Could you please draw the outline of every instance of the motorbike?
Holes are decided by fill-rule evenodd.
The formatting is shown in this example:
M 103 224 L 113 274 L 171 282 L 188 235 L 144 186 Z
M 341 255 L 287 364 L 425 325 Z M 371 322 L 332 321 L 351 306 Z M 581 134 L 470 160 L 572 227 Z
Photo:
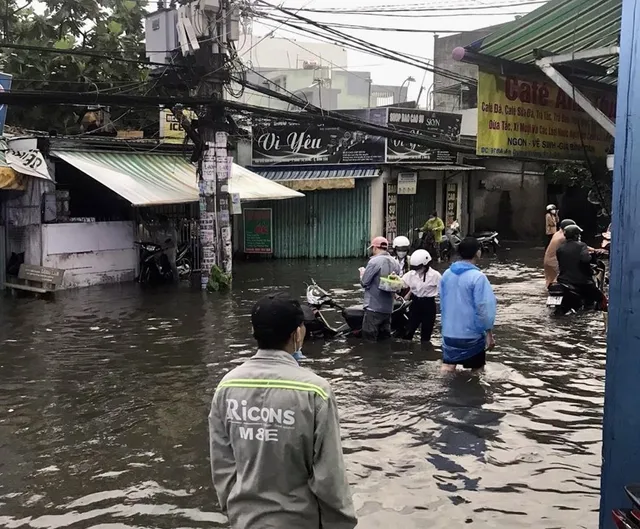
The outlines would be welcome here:
M 191 248 L 191 242 L 188 241 L 181 244 L 178 248 L 176 259 L 176 264 L 179 280 L 188 280 L 191 276 L 193 268 L 193 258 Z
M 574 286 L 567 283 L 555 282 L 549 286 L 548 290 L 547 307 L 552 308 L 557 315 L 564 315 L 581 310 L 601 310 L 600 307 L 591 306 L 579 293 Z M 595 284 L 602 291 L 605 283 L 606 267 L 603 261 L 594 254 L 592 258 L 591 268 Z
M 154 285 L 168 283 L 172 282 L 174 278 L 172 267 L 168 257 L 166 251 L 172 247 L 172 243 L 171 239 L 167 239 L 164 245 L 146 241 L 136 241 L 136 245 L 139 247 L 140 257 L 140 272 L 137 281 L 142 284 Z
M 327 291 L 322 288 L 312 279 L 312 283 L 308 286 L 306 294 L 307 300 L 307 305 L 303 305 L 303 309 L 308 339 L 321 338 L 332 338 L 344 336 L 360 337 L 364 315 L 364 309 L 362 305 L 356 305 L 348 307 L 343 307 L 337 303 Z M 408 321 L 408 312 L 411 302 L 398 297 L 394 303 L 391 321 L 392 336 L 402 338 Z M 335 329 L 327 321 L 322 311 L 323 307 L 338 309 L 345 323 Z
M 450 261 L 453 254 L 456 252 L 459 245 L 462 240 L 462 236 L 458 227 L 450 227 L 445 232 L 440 247 L 441 256 L 442 260 Z M 477 239 L 481 246 L 483 254 L 490 253 L 496 254 L 500 246 L 498 238 L 498 232 L 481 232 L 470 234 Z
M 612 515 L 615 525 L 619 529 L 640 529 L 640 485 L 629 485 L 625 487 L 625 491 L 632 503 L 632 509 L 615 509 L 612 511 Z

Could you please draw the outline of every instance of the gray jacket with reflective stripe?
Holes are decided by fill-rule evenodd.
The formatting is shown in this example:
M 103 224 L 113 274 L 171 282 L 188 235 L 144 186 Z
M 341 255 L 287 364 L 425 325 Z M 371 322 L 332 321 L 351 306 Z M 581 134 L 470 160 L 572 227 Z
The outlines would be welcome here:
M 337 405 L 329 384 L 323 379 L 301 366 L 287 352 L 261 350 L 253 357 L 227 374 L 220 383 L 214 396 L 209 417 L 210 449 L 213 480 L 221 508 L 228 514 L 232 529 L 353 529 L 357 523 L 343 461 Z

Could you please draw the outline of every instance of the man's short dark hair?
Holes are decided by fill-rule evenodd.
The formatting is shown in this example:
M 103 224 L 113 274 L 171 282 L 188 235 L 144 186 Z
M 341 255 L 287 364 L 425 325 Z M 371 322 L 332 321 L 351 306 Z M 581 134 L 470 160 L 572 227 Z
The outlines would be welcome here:
M 275 293 L 264 297 L 257 302 L 252 309 L 251 318 L 254 333 L 254 337 L 257 341 L 259 349 L 266 349 L 281 350 L 285 348 L 292 334 L 304 321 L 304 314 L 300 303 L 285 293 Z
M 474 237 L 465 237 L 460 243 L 458 247 L 458 252 L 462 259 L 467 260 L 473 259 L 481 247 L 479 241 Z

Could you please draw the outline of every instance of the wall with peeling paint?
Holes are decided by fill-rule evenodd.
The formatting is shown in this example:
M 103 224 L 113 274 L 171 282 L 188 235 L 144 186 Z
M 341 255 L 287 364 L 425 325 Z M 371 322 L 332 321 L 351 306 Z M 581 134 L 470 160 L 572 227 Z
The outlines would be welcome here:
M 42 246 L 43 250 L 42 265 L 66 270 L 62 288 L 75 288 L 100 284 L 128 281 L 134 281 L 138 257 L 134 244 L 135 228 L 134 222 L 97 222 L 95 223 L 74 223 L 46 224 L 42 226 Z

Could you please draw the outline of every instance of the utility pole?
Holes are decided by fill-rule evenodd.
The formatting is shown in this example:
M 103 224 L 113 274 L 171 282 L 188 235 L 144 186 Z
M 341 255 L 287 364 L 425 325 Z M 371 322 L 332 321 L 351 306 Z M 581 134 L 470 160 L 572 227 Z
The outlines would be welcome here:
M 201 279 L 202 289 L 206 288 L 212 267 L 217 265 L 221 271 L 230 277 L 232 272 L 232 253 L 229 192 L 228 184 L 232 166 L 232 160 L 227 151 L 227 138 L 224 99 L 224 87 L 229 81 L 225 51 L 228 47 L 230 0 L 208 0 L 199 4 L 208 7 L 205 12 L 210 34 L 201 40 L 201 57 L 207 72 L 202 78 L 197 89 L 197 96 L 211 98 L 211 103 L 200 109 L 198 116 L 198 129 L 203 148 L 201 152 L 199 177 L 201 267 L 202 275 Z

